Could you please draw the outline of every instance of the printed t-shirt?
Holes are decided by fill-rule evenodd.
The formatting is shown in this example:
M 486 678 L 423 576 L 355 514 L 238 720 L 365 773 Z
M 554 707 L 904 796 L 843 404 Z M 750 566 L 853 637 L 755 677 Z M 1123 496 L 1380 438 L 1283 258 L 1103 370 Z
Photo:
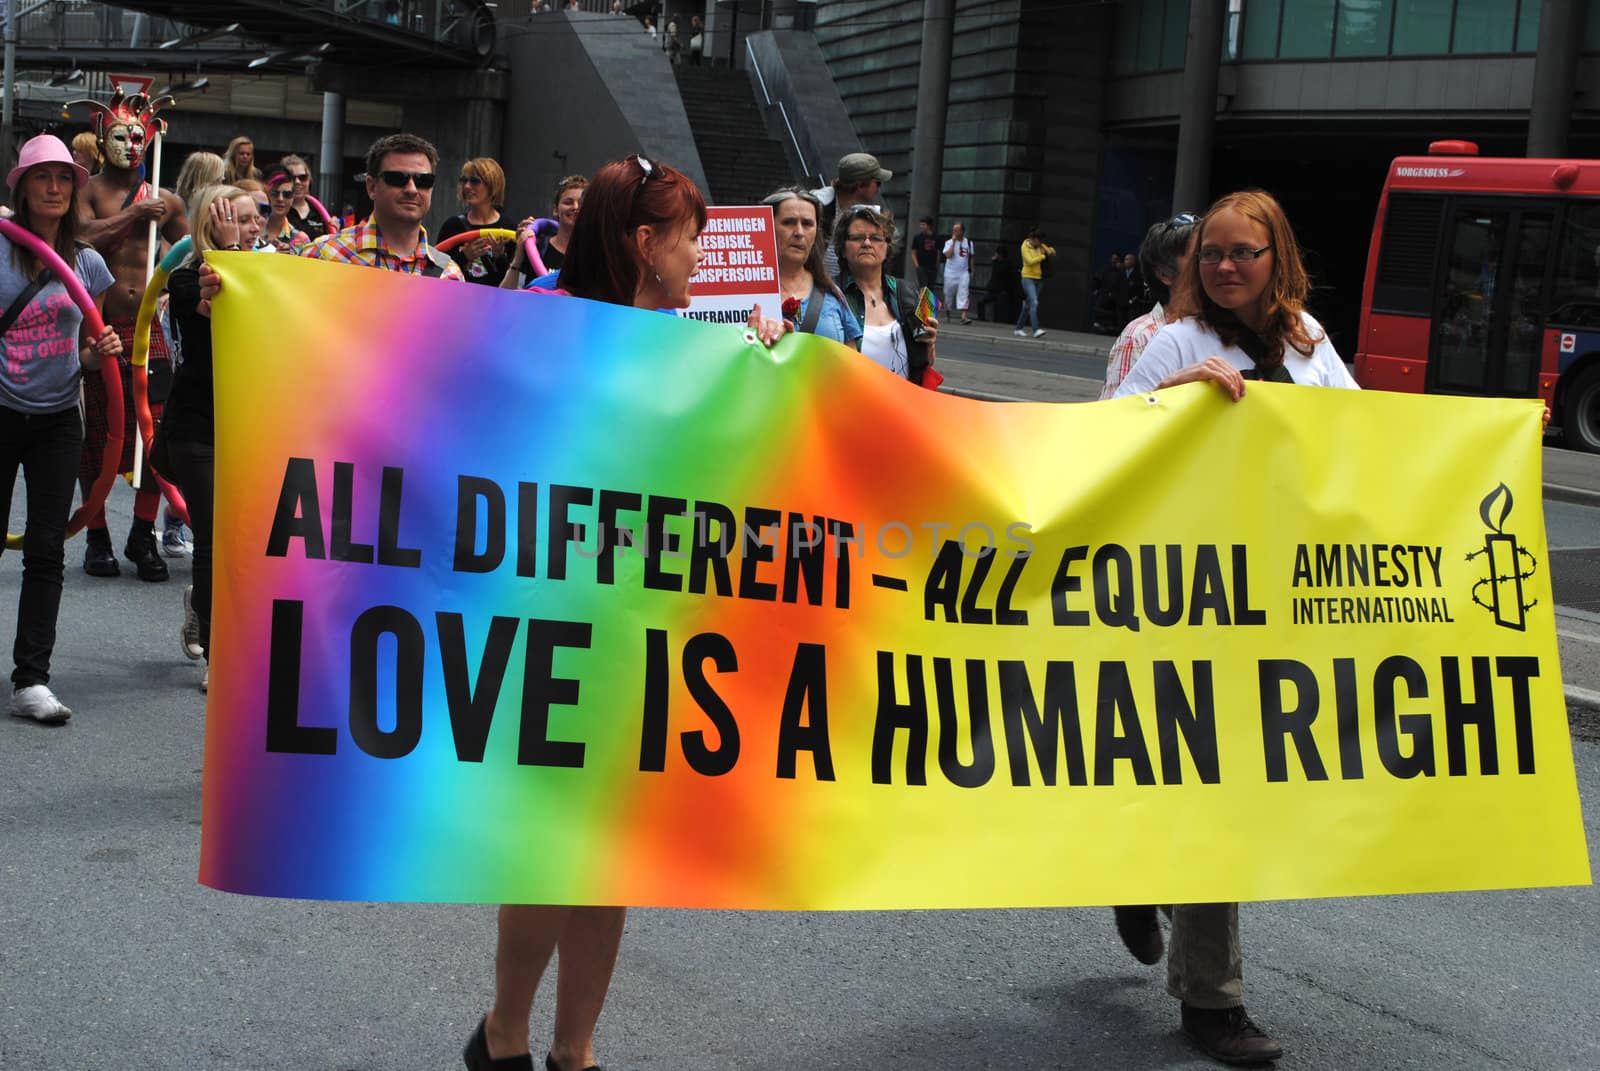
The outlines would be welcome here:
M 61 280 L 53 277 L 28 304 L 4 335 L 5 368 L 0 374 L 0 405 L 22 412 L 53 413 L 77 406 L 81 367 L 79 363 L 80 335 L 83 317 Z M 0 235 L 0 313 L 7 309 L 31 282 L 13 260 L 11 242 Z M 91 296 L 99 296 L 113 284 L 113 278 L 100 254 L 91 248 L 79 248 L 76 257 L 75 270 Z

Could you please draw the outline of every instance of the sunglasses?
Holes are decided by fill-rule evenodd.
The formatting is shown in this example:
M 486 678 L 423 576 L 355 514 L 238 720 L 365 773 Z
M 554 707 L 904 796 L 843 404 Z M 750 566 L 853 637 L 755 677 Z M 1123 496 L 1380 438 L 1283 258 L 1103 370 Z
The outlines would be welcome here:
M 458 183 L 464 185 L 470 185 L 475 186 L 483 184 L 483 179 L 477 176 L 471 175 L 463 175 L 458 178 Z
M 849 216 L 864 215 L 880 215 L 882 211 L 881 205 L 869 204 L 858 204 L 851 207 L 848 212 Z
M 635 188 L 635 195 L 641 190 L 650 179 L 656 176 L 657 170 L 654 164 L 648 159 L 638 154 L 628 157 L 641 168 L 642 174 L 639 186 Z
M 394 170 L 382 170 L 378 177 L 388 186 L 398 189 L 403 189 L 410 183 L 414 182 L 416 187 L 420 191 L 431 190 L 435 184 L 436 174 L 429 172 L 410 172 Z
M 1177 215 L 1166 221 L 1164 228 L 1164 232 L 1175 230 L 1180 227 L 1192 225 L 1200 221 L 1198 216 L 1192 213 L 1185 212 Z
M 308 181 L 310 177 L 308 173 L 290 173 L 290 177 L 292 180 L 297 182 Z
M 261 202 L 256 202 L 256 207 L 259 213 L 263 215 L 270 214 L 271 207 L 269 202 Z
M 281 186 L 269 191 L 269 198 L 288 198 L 293 196 L 292 189 Z

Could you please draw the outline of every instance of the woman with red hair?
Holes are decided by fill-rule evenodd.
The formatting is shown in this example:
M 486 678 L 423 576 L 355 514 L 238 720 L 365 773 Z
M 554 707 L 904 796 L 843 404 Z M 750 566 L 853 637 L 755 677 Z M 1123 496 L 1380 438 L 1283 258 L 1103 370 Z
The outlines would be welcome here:
M 1175 320 L 1154 337 L 1116 391 L 1118 397 L 1199 380 L 1213 380 L 1234 398 L 1242 396 L 1246 378 L 1353 389 L 1359 389 L 1321 325 L 1304 307 L 1310 284 L 1292 230 L 1279 202 L 1262 190 L 1244 190 L 1220 198 L 1207 212 L 1197 228 L 1193 254 L 1178 280 L 1169 316 Z
M 531 1008 L 537 988 L 552 955 L 559 951 L 554 1037 L 545 1061 L 546 1071 L 596 1071 L 593 1034 L 605 1001 L 624 926 L 626 907 L 506 904 L 499 909 L 494 1002 L 463 1050 L 464 1063 L 474 1071 L 534 1071 L 530 1040 Z M 702 256 L 697 241 L 707 218 L 704 200 L 692 181 L 675 169 L 638 155 L 603 166 L 586 189 L 558 278 L 539 280 L 573 296 L 649 310 L 685 308 L 690 301 L 690 281 Z M 760 317 L 758 307 L 747 324 L 769 345 L 786 331 L 784 323 Z

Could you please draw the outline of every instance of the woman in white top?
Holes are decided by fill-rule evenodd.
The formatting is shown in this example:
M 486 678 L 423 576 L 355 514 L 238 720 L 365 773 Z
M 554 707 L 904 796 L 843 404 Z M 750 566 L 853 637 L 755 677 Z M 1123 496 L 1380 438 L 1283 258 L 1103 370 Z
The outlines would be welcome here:
M 1116 391 L 1118 397 L 1199 380 L 1213 380 L 1235 400 L 1243 395 L 1246 378 L 1352 389 L 1359 389 L 1319 323 L 1303 308 L 1309 284 L 1292 231 L 1280 205 L 1271 195 L 1255 189 L 1227 195 L 1212 206 L 1198 226 L 1194 254 L 1178 281 L 1169 315 L 1175 319 L 1154 337 Z
M 1237 400 L 1243 396 L 1246 378 L 1358 389 L 1319 323 L 1303 309 L 1309 284 L 1292 231 L 1280 205 L 1267 193 L 1248 189 L 1217 200 L 1195 229 L 1194 254 L 1180 271 L 1171 307 L 1172 322 L 1156 334 L 1115 392 L 1118 397 L 1209 379 Z M 1209 1055 L 1228 1063 L 1265 1063 L 1281 1057 L 1282 1046 L 1253 1022 L 1244 1008 L 1237 903 L 1172 905 L 1167 990 L 1180 1000 L 1182 1029 Z M 1153 908 L 1118 909 L 1118 927 L 1131 951 L 1146 963 L 1160 957 L 1161 937 Z M 1131 926 L 1133 913 L 1143 913 L 1143 928 Z

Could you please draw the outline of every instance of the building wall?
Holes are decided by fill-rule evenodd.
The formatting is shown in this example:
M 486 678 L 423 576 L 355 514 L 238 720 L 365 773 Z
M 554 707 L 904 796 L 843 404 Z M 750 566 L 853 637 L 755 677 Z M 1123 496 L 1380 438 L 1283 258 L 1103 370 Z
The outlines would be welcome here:
M 1104 5 L 1062 5 L 1051 0 L 957 0 L 938 229 L 960 219 L 979 248 L 976 286 L 989 286 L 988 257 L 998 242 L 1016 248 L 1031 227 L 1040 226 L 1059 254 L 1058 271 L 1044 290 L 1041 312 L 1046 322 L 1078 328 L 1085 320 L 1090 250 L 1101 150 L 1102 103 L 1113 16 Z M 862 146 L 896 174 L 882 195 L 905 231 L 913 157 L 921 45 L 925 30 L 921 0 L 823 0 L 816 15 L 816 35 Z

